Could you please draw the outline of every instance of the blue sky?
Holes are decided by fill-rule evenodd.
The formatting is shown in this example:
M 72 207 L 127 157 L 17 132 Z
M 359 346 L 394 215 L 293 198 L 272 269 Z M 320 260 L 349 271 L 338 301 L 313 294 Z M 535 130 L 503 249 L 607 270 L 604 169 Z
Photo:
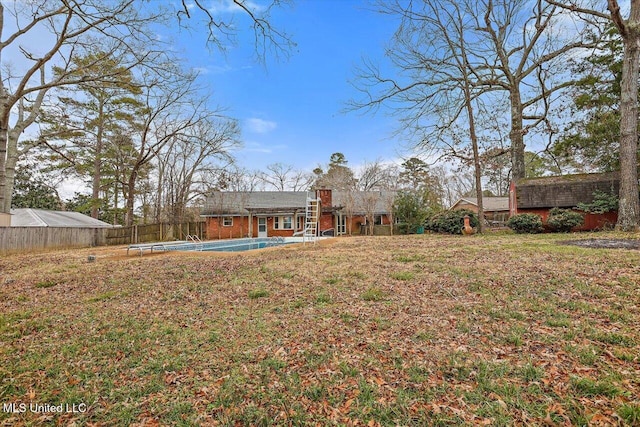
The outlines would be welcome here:
M 333 152 L 344 152 L 350 166 L 355 167 L 366 161 L 391 161 L 398 158 L 401 144 L 391 136 L 397 122 L 381 113 L 374 115 L 357 112 L 344 113 L 346 102 L 358 94 L 349 82 L 355 79 L 355 69 L 365 57 L 374 59 L 382 57 L 385 45 L 390 39 L 396 27 L 392 19 L 373 11 L 370 2 L 363 0 L 295 0 L 290 6 L 286 5 L 272 12 L 272 21 L 278 28 L 287 32 L 297 45 L 292 51 L 289 59 L 276 60 L 273 56 L 267 56 L 264 66 L 255 60 L 252 29 L 245 27 L 241 16 L 234 17 L 241 31 L 236 47 L 231 47 L 225 55 L 215 50 L 208 51 L 204 44 L 204 35 L 179 33 L 174 35 L 192 67 L 202 70 L 202 78 L 213 92 L 215 102 L 228 108 L 228 114 L 240 121 L 244 148 L 235 153 L 239 164 L 249 169 L 264 169 L 267 165 L 278 162 L 293 165 L 297 169 L 310 170 L 320 164 L 326 164 Z M 216 0 L 216 13 L 227 14 L 233 13 L 223 7 L 227 0 Z M 268 0 L 254 0 L 258 4 L 266 4 Z

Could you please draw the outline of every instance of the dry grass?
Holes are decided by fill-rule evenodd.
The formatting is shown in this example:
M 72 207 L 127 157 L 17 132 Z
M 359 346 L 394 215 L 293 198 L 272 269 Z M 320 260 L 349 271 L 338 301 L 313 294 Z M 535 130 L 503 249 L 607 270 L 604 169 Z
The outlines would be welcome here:
M 333 239 L 329 244 L 277 248 L 240 254 L 173 253 L 125 257 L 123 249 L 104 248 L 9 256 L 0 258 L 0 396 L 2 425 L 39 425 L 44 422 L 83 425 L 467 425 L 472 424 L 603 425 L 640 423 L 640 251 L 595 249 L 558 245 L 567 235 L 522 236 L 508 235 L 453 237 L 423 235 L 417 236 Z M 74 406 L 87 411 L 58 413 L 30 411 L 29 403 Z M 96 262 L 87 262 L 87 255 L 96 254 Z

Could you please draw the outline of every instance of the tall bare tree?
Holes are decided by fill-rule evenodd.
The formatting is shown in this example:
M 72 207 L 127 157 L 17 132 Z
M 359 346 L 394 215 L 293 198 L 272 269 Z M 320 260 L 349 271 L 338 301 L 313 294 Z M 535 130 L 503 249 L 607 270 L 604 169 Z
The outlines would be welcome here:
M 158 196 L 166 210 L 168 219 L 172 223 L 180 223 L 184 220 L 186 207 L 196 198 L 206 194 L 203 186 L 206 172 L 214 172 L 227 165 L 232 161 L 229 151 L 238 144 L 239 128 L 235 120 L 221 118 L 217 120 L 207 119 L 199 122 L 171 140 L 158 157 L 159 168 L 158 179 Z
M 313 182 L 314 176 L 307 172 L 295 169 L 294 166 L 278 162 L 267 165 L 267 170 L 260 173 L 260 178 L 267 186 L 267 188 L 271 187 L 277 191 L 307 191 Z
M 584 16 L 606 20 L 613 23 L 622 37 L 623 45 L 623 55 L 621 85 L 620 116 L 620 141 L 619 152 L 621 182 L 620 183 L 618 220 L 615 228 L 625 231 L 640 231 L 640 208 L 638 174 L 638 76 L 640 68 L 640 0 L 631 0 L 627 19 L 624 19 L 618 0 L 607 0 L 605 12 L 602 3 L 590 1 L 565 1 L 545 0 L 550 4 L 570 11 L 580 16 Z
M 180 0 L 180 3 L 170 4 L 177 17 L 179 25 L 189 29 L 203 21 L 208 29 L 208 43 L 223 52 L 227 50 L 229 45 L 236 45 L 239 32 L 244 31 L 234 15 L 237 13 L 242 18 L 240 23 L 246 23 L 251 29 L 254 39 L 254 47 L 257 60 L 264 61 L 269 52 L 277 57 L 283 56 L 287 58 L 295 44 L 290 35 L 272 23 L 273 19 L 271 14 L 276 10 L 293 1 L 291 0 L 270 0 L 262 4 L 249 0 L 226 0 L 220 1 L 215 4 L 202 0 Z
M 472 161 L 474 166 L 478 196 L 479 217 L 483 216 L 481 172 L 476 124 L 481 97 L 488 91 L 477 72 L 487 55 L 482 52 L 486 47 L 474 40 L 476 25 L 470 18 L 473 10 L 470 3 L 445 0 L 426 0 L 420 5 L 395 3 L 387 10 L 404 17 L 394 39 L 396 49 L 389 50 L 388 54 L 396 66 L 406 78 L 405 82 L 387 79 L 380 75 L 376 68 L 370 66 L 363 75 L 368 83 L 382 88 L 382 92 L 372 96 L 370 87 L 365 84 L 364 91 L 367 95 L 363 102 L 354 104 L 361 108 L 374 108 L 390 100 L 401 103 L 401 120 L 413 128 L 415 133 L 421 137 L 418 144 L 423 146 L 434 140 L 441 147 L 446 147 L 446 154 Z M 456 147 L 458 142 L 470 142 L 471 154 L 466 156 Z M 463 131 L 452 133 L 453 127 Z M 480 223 L 479 232 L 483 231 Z
M 34 0 L 30 1 L 0 2 L 0 60 L 12 57 L 13 63 L 0 63 L 0 212 L 9 212 L 16 163 L 18 159 L 18 138 L 26 128 L 35 122 L 45 96 L 51 88 L 86 83 L 91 79 L 101 80 L 102 75 L 91 77 L 78 73 L 73 57 L 84 55 L 99 44 L 106 55 L 96 59 L 96 69 L 100 62 L 127 52 L 133 60 L 130 67 L 145 63 L 150 55 L 161 51 L 156 33 L 148 28 L 149 23 L 172 23 L 177 16 L 179 26 L 192 28 L 202 25 L 203 20 L 208 29 L 208 43 L 219 48 L 229 45 L 241 31 L 235 21 L 235 13 L 226 14 L 218 13 L 201 0 L 183 1 L 176 3 L 146 2 L 138 0 Z M 233 0 L 232 5 L 253 29 L 257 57 L 262 60 L 269 50 L 277 54 L 288 54 L 293 44 L 289 36 L 271 24 L 270 14 L 274 8 L 284 3 L 284 0 L 273 0 L 268 7 L 261 7 L 250 1 Z M 53 64 L 63 71 L 54 76 L 50 70 Z
M 387 189 L 390 187 L 392 175 L 390 167 L 382 162 L 383 161 L 379 159 L 372 162 L 366 161 L 358 171 L 356 183 L 356 189 L 362 191 L 369 191 Z
M 139 63 L 149 54 L 154 43 L 147 35 L 146 27 L 149 22 L 156 19 L 158 15 L 145 13 L 145 8 L 134 8 L 134 0 L 123 0 L 108 2 L 96 0 L 73 0 L 57 1 L 39 0 L 41 1 L 0 3 L 0 58 L 4 59 L 10 56 L 14 58 L 13 64 L 2 63 L 0 70 L 0 212 L 8 212 L 10 207 L 15 167 L 18 158 L 18 138 L 27 127 L 34 123 L 46 94 L 51 88 L 102 79 L 104 75 L 88 76 L 77 73 L 77 65 L 72 59 L 87 52 L 96 41 L 96 37 L 104 41 L 105 55 L 95 58 L 96 63 L 109 58 L 116 52 L 128 52 L 132 61 L 129 66 Z M 131 49 L 141 44 L 149 45 L 149 50 Z M 57 65 L 59 71 L 55 74 L 51 72 L 51 65 Z
M 179 68 L 166 65 L 166 73 L 150 73 L 144 75 L 141 84 L 143 91 L 141 98 L 144 107 L 133 130 L 133 143 L 129 155 L 131 159 L 129 168 L 125 177 L 124 187 L 127 193 L 126 202 L 126 220 L 127 226 L 133 224 L 133 218 L 135 199 L 137 194 L 136 189 L 140 172 L 145 166 L 151 164 L 165 147 L 176 139 L 195 140 L 194 135 L 201 134 L 202 129 L 210 126 L 218 112 L 209 110 L 206 106 L 208 98 L 199 94 L 199 89 L 196 84 L 196 75 L 191 73 L 184 73 Z
M 403 129 L 415 130 L 433 123 L 429 118 L 442 112 L 443 108 L 431 109 L 435 95 L 424 87 L 437 86 L 445 88 L 454 82 L 444 76 L 427 82 L 423 77 L 431 71 L 432 63 L 420 63 L 420 58 L 430 59 L 426 51 L 434 52 L 435 42 L 429 39 L 427 30 L 422 38 L 411 38 L 407 30 L 418 25 L 428 26 L 433 11 L 438 11 L 442 17 L 458 9 L 464 26 L 467 62 L 474 90 L 482 86 L 487 90 L 495 93 L 493 102 L 499 104 L 500 91 L 506 94 L 510 127 L 509 135 L 513 178 L 517 179 L 525 177 L 525 135 L 541 125 L 548 125 L 548 114 L 554 101 L 571 82 L 561 72 L 567 55 L 577 50 L 595 46 L 598 34 L 593 33 L 600 28 L 577 24 L 569 32 L 562 20 L 563 10 L 542 0 L 461 0 L 456 2 L 429 0 L 418 2 L 380 1 L 381 11 L 400 17 L 401 23 L 395 36 L 393 48 L 386 50 L 393 64 L 403 73 L 402 78 L 391 78 L 382 74 L 374 64 L 367 64 L 364 74 L 368 77 L 363 87 L 367 96 L 355 104 L 378 108 L 380 100 L 387 103 L 401 119 Z M 424 139 L 418 131 L 417 144 L 434 143 Z M 381 87 L 386 88 L 380 93 L 373 92 Z

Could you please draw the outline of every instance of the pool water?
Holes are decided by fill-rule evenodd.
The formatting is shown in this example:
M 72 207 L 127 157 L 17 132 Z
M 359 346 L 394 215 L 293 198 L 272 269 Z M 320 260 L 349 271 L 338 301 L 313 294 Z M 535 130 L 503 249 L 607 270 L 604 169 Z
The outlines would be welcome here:
M 259 249 L 270 247 L 280 246 L 292 243 L 301 242 L 299 238 L 282 238 L 268 237 L 266 238 L 246 238 L 210 241 L 195 244 L 189 243 L 190 244 L 167 245 L 166 250 L 189 251 L 209 251 L 232 252 L 236 252 Z
M 270 242 L 258 241 L 256 242 L 229 242 L 223 245 L 212 245 L 207 243 L 203 243 L 202 251 L 212 251 L 233 252 L 237 252 L 250 250 L 261 249 L 268 247 L 280 246 L 288 243 L 286 242 Z

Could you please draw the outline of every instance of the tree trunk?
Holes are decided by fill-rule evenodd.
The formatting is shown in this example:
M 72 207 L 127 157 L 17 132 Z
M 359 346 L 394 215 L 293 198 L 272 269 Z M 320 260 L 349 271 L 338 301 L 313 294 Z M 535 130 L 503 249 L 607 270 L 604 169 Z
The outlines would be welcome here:
M 638 87 L 637 78 L 639 70 L 640 52 L 640 33 L 636 27 L 629 25 L 629 36 L 625 42 L 622 74 L 620 111 L 621 115 L 620 132 L 620 165 L 621 177 L 619 197 L 619 213 L 616 228 L 623 231 L 636 231 L 640 229 L 640 206 L 638 190 L 637 128 L 638 124 Z
M 4 211 L 9 213 L 12 203 L 13 192 L 15 184 L 15 169 L 18 158 L 17 147 L 17 135 L 12 135 L 12 131 L 8 131 L 8 149 L 6 157 L 5 170 L 5 202 Z
M 92 198 L 91 217 L 97 219 L 99 214 L 101 178 L 102 153 L 104 130 L 104 101 L 99 100 L 100 103 L 99 108 L 99 122 L 96 137 L 96 142 L 93 165 L 94 167 L 92 181 Z
M 638 156 L 637 151 L 638 127 L 638 74 L 640 66 L 640 0 L 632 0 L 630 15 L 627 21 L 622 20 L 617 2 L 613 0 L 608 0 L 608 6 L 613 20 L 623 38 L 624 46 L 624 52 L 622 68 L 620 113 L 621 117 L 620 130 L 620 174 L 621 178 L 619 196 L 619 209 L 616 229 L 623 231 L 640 231 L 640 207 L 638 179 Z
M 9 96 L 0 81 L 0 213 L 9 213 L 11 201 L 7 199 L 6 193 L 7 183 L 6 169 L 7 159 L 9 116 Z
M 134 212 L 135 190 L 135 184 L 137 177 L 137 171 L 135 170 L 129 175 L 128 184 L 128 190 L 126 206 L 126 226 L 132 226 L 134 221 Z
M 523 116 L 521 96 L 518 85 L 514 83 L 510 92 L 511 118 L 511 127 L 509 135 L 511 146 L 512 180 L 522 179 L 526 177 L 524 156 L 525 150 L 523 127 Z

